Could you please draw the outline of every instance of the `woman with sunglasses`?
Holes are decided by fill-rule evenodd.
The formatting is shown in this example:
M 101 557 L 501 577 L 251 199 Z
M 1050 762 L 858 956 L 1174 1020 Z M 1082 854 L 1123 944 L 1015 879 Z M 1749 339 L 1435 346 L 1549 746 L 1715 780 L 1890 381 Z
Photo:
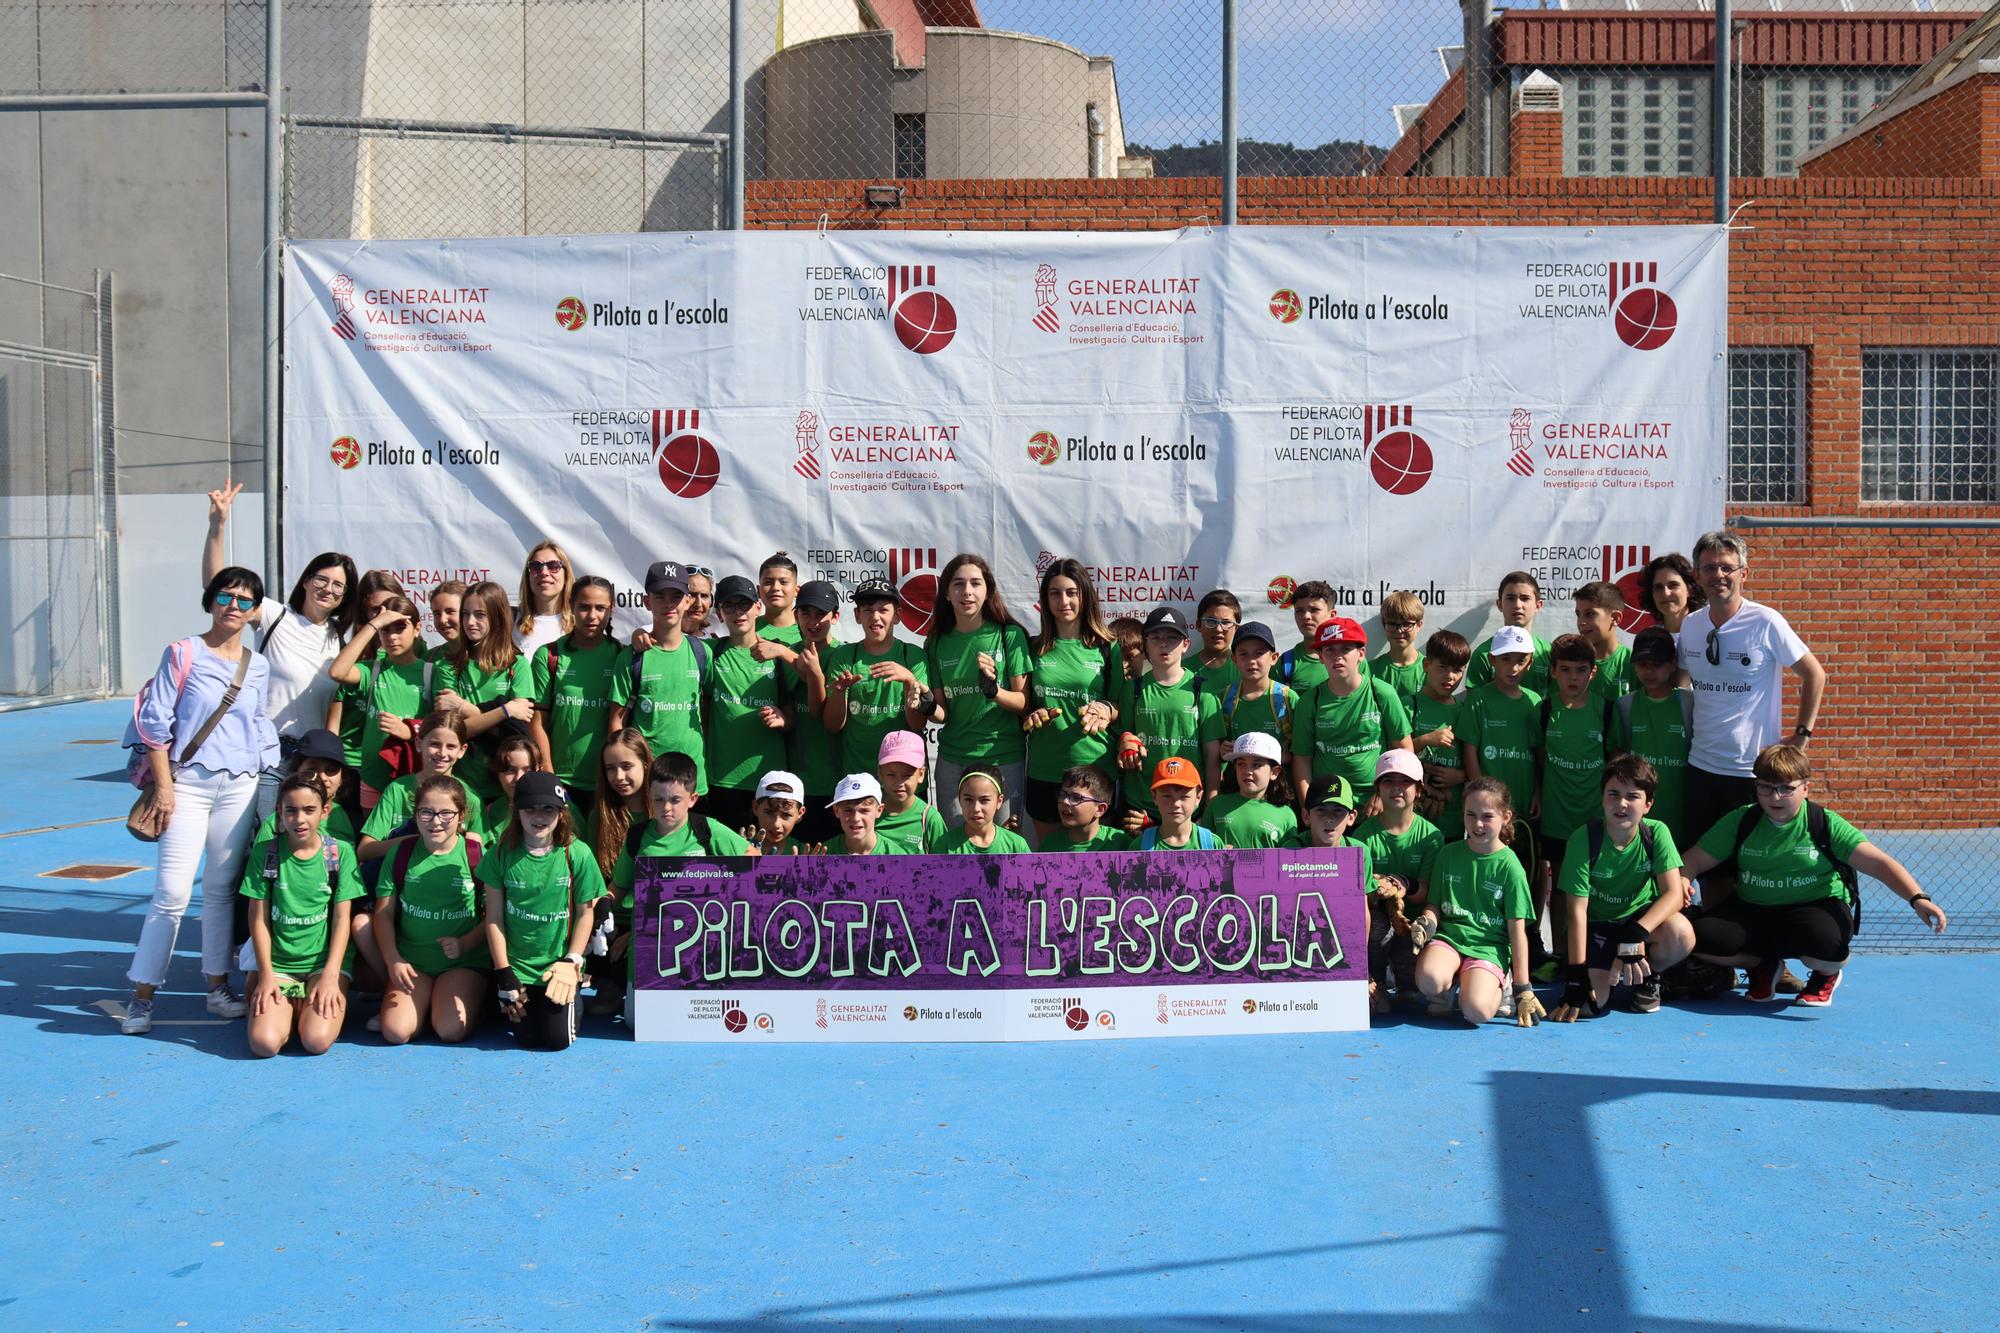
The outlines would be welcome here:
M 574 628 L 572 598 L 575 582 L 573 565 L 563 548 L 552 540 L 544 539 L 528 552 L 519 587 L 519 605 L 515 612 L 515 637 L 521 653 L 531 659 L 537 649 L 553 642 Z
M 202 592 L 202 604 L 212 621 L 205 633 L 169 645 L 154 676 L 137 699 L 125 743 L 139 752 L 152 780 L 146 812 L 161 831 L 156 885 L 128 974 L 135 988 L 120 1030 L 133 1036 L 151 1030 L 155 989 L 163 983 L 197 870 L 203 866 L 202 957 L 208 983 L 207 1012 L 231 1020 L 246 1013 L 246 1001 L 229 985 L 236 889 L 242 878 L 244 849 L 257 820 L 255 804 L 260 773 L 280 765 L 277 733 L 267 712 L 268 665 L 244 640 L 244 630 L 264 600 L 263 581 L 254 571 L 231 565 L 215 572 Z
M 340 552 L 322 552 L 306 563 L 284 604 L 266 597 L 249 617 L 253 646 L 269 667 L 265 707 L 278 735 L 281 758 L 291 760 L 304 733 L 324 726 L 337 688 L 325 671 L 357 624 L 360 601 L 359 575 L 351 558 Z M 238 482 L 208 493 L 208 527 L 202 555 L 203 578 L 212 579 L 225 565 L 226 528 L 231 508 L 244 487 Z M 256 792 L 259 818 L 273 814 L 283 763 L 265 769 Z

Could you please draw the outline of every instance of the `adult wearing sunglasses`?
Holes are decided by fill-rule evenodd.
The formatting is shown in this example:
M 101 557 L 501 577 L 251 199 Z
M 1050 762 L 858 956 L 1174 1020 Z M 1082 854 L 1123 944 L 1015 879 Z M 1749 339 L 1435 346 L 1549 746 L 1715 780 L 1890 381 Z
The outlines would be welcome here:
M 519 588 L 520 602 L 514 613 L 516 642 L 521 654 L 532 659 L 537 650 L 555 641 L 576 627 L 571 603 L 575 580 L 573 564 L 562 547 L 552 540 L 544 539 L 528 551 Z
M 360 579 L 351 557 L 339 552 L 321 552 L 305 564 L 284 604 L 265 597 L 249 616 L 249 641 L 269 666 L 269 679 L 264 708 L 276 728 L 282 760 L 289 763 L 305 733 L 324 726 L 338 686 L 325 672 L 358 622 L 361 603 Z M 202 554 L 203 579 L 213 579 L 225 566 L 226 527 L 233 504 L 244 488 L 239 482 L 208 493 L 208 526 Z M 259 819 L 272 815 L 285 764 L 280 762 L 261 774 L 256 799 Z
M 229 982 L 236 890 L 242 878 L 244 850 L 257 820 L 255 805 L 259 774 L 279 764 L 278 734 L 267 712 L 268 664 L 245 641 L 244 631 L 265 599 L 262 579 L 250 569 L 229 565 L 208 578 L 201 604 L 212 620 L 206 632 L 169 645 L 153 678 L 139 695 L 125 740 L 145 763 L 152 784 L 143 814 L 159 834 L 156 884 L 128 974 L 135 987 L 120 1028 L 133 1036 L 151 1030 L 155 989 L 163 983 L 197 871 L 202 870 L 202 950 L 209 1013 L 231 1019 L 244 1015 L 246 1003 Z
M 1686 615 L 1678 635 L 1679 662 L 1693 689 L 1692 742 L 1684 785 L 1684 817 L 1687 828 L 1706 830 L 1727 813 L 1756 803 L 1754 763 L 1763 748 L 1784 740 L 1804 748 L 1816 726 L 1825 683 L 1824 668 L 1779 612 L 1744 597 L 1749 568 L 1747 545 L 1739 535 L 1713 530 L 1700 536 L 1693 551 L 1695 576 L 1708 601 Z M 1796 718 L 1788 732 L 1783 721 L 1783 675 L 1787 669 L 1800 679 Z M 1710 908 L 1733 893 L 1733 883 L 1711 877 L 1703 881 L 1703 903 Z

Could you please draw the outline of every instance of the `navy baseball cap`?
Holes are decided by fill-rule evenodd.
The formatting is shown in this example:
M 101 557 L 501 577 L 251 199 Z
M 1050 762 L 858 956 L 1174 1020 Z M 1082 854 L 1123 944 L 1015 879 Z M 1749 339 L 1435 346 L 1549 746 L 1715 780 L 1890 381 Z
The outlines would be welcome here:
M 714 601 L 717 606 L 723 606 L 732 601 L 757 601 L 759 596 L 757 586 L 751 579 L 738 575 L 722 578 L 715 586 Z
M 685 568 L 679 562 L 663 560 L 650 565 L 645 575 L 644 586 L 648 594 L 657 595 L 670 590 L 685 593 L 690 589 Z
M 838 589 L 830 582 L 815 579 L 799 586 L 795 599 L 795 606 L 830 614 L 838 610 L 840 602 Z
M 1269 626 L 1260 621 L 1245 621 L 1237 627 L 1234 642 L 1241 643 L 1247 638 L 1259 641 L 1275 651 L 1277 646 L 1275 637 Z

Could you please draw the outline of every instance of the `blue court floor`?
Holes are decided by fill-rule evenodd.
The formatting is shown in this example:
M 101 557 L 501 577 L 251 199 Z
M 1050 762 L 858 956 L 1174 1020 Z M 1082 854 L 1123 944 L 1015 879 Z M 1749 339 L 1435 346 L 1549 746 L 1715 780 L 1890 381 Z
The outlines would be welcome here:
M 1991 1328 L 2000 1286 L 2000 957 L 1899 955 L 1860 958 L 1830 1011 L 1753 1007 L 1739 999 L 1533 1031 L 1399 1018 L 1367 1034 L 986 1047 L 636 1047 L 602 1023 L 562 1055 L 516 1052 L 502 1033 L 459 1048 L 386 1049 L 359 1024 L 325 1057 L 249 1061 L 241 1029 L 202 1014 L 191 920 L 151 1037 L 123 1038 L 100 1002 L 121 1000 L 151 863 L 115 822 L 30 832 L 121 815 L 131 790 L 108 778 L 123 752 L 73 739 L 114 739 L 126 705 L 79 705 L 0 719 L 0 1217 L 0 1329 L 777 1329 L 1111 1330 Z M 38 877 L 82 861 L 140 864 L 142 871 L 93 885 Z

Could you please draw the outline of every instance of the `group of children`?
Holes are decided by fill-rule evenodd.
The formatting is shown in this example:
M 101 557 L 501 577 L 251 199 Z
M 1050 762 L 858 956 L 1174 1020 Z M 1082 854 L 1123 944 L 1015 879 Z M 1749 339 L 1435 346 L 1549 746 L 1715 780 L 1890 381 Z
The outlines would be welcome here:
M 339 1032 L 350 985 L 382 993 L 376 1027 L 387 1042 L 463 1039 L 491 1000 L 524 1042 L 561 1048 L 575 1038 L 580 1011 L 621 1009 L 634 876 L 640 860 L 674 856 L 983 854 L 1358 846 L 1368 891 L 1370 1001 L 1379 1014 L 1401 997 L 1480 1023 L 1505 1013 L 1530 1026 L 1546 1013 L 1532 983 L 1563 979 L 1556 1021 L 1601 1013 L 1621 985 L 1638 1013 L 1659 1008 L 1661 973 L 1694 954 L 1751 969 L 1751 999 L 1770 999 L 1772 951 L 1809 938 L 1807 1005 L 1831 1001 L 1858 906 L 1848 866 L 1879 876 L 1940 930 L 1945 919 L 1903 868 L 1804 796 L 1810 771 L 1796 747 L 1775 745 L 1758 758 L 1758 804 L 1708 830 L 1682 827 L 1681 786 L 1693 729 L 1673 634 L 1656 625 L 1621 643 L 1619 589 L 1595 582 L 1575 592 L 1576 631 L 1546 642 L 1532 632 L 1542 593 L 1531 574 L 1509 573 L 1498 589 L 1502 626 L 1476 649 L 1450 629 L 1422 637 L 1424 602 L 1404 591 L 1384 599 L 1385 652 L 1368 659 L 1366 636 L 1320 581 L 1299 585 L 1290 604 L 1298 641 L 1285 647 L 1226 590 L 1202 598 L 1193 629 L 1176 607 L 1105 624 L 1086 568 L 1061 559 L 1042 577 L 1036 633 L 1011 617 L 984 559 L 961 554 L 945 564 L 926 642 L 897 639 L 901 595 L 888 581 L 865 581 L 848 597 L 855 637 L 841 635 L 842 596 L 777 552 L 751 579 L 661 560 L 644 577 L 648 626 L 625 644 L 610 635 L 612 590 L 545 541 L 530 554 L 519 618 L 499 584 L 438 588 L 430 604 L 444 642 L 424 645 L 414 604 L 380 574 L 363 578 L 360 627 L 326 670 L 342 687 L 325 729 L 301 737 L 245 875 L 252 1050 L 324 1050 Z M 1848 908 L 1828 926 L 1770 913 L 1824 900 Z M 1744 907 L 1717 915 L 1729 869 Z M 1697 872 L 1709 912 L 1690 918 Z

